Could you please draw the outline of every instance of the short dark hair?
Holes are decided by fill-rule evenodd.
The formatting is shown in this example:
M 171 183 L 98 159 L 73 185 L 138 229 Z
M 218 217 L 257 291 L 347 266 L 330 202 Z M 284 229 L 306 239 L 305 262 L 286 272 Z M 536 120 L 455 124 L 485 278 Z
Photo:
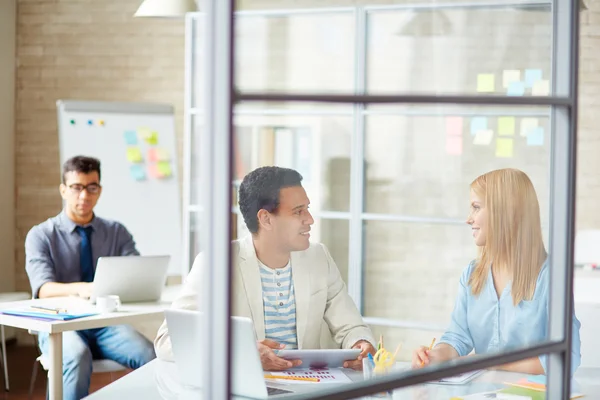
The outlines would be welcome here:
M 258 232 L 258 221 L 257 214 L 261 208 L 273 213 L 279 206 L 280 202 L 280 190 L 284 188 L 300 186 L 303 178 L 300 173 L 292 169 L 271 166 L 257 168 L 245 176 L 240 186 L 239 193 L 239 206 L 246 225 L 250 232 L 254 233 Z
M 84 156 L 74 156 L 66 161 L 63 165 L 63 174 L 62 178 L 64 183 L 66 183 L 66 174 L 69 172 L 74 172 L 88 174 L 93 172 L 97 172 L 99 180 L 101 175 L 100 168 L 100 161 L 96 158 Z

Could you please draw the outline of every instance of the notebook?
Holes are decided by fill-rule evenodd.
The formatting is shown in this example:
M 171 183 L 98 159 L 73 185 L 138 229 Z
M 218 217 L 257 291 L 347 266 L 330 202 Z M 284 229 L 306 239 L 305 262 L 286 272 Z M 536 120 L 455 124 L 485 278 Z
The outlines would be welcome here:
M 455 385 L 459 385 L 466 384 L 484 372 L 484 370 L 478 370 L 474 371 L 471 371 L 461 374 L 450 377 L 440 379 L 439 381 L 433 381 L 430 383 L 440 384 Z
M 38 312 L 26 309 L 16 309 L 14 310 L 2 310 L 1 313 L 6 315 L 26 317 L 40 319 L 49 320 L 53 320 L 66 321 L 96 315 L 98 313 L 60 313 L 54 314 L 52 313 Z

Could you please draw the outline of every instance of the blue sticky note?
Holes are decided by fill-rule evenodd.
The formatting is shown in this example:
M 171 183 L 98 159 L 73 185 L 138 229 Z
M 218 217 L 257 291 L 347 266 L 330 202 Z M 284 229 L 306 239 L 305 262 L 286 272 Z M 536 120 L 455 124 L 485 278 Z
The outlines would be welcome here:
M 541 384 L 545 385 L 546 383 L 546 376 L 544 375 L 532 375 L 527 378 L 528 381 L 532 383 Z
M 525 92 L 525 83 L 520 81 L 515 81 L 517 82 L 511 82 L 508 87 L 507 91 L 507 95 L 512 96 L 523 96 Z
M 544 128 L 542 127 L 538 127 L 531 129 L 527 134 L 527 145 L 530 146 L 543 146 L 544 142 Z
M 127 145 L 137 145 L 137 132 L 135 131 L 125 131 L 124 134 L 124 138 Z
M 142 165 L 138 164 L 135 164 L 130 166 L 130 174 L 133 180 L 138 181 L 142 181 L 146 179 L 146 175 Z
M 535 82 L 536 82 L 542 79 L 542 71 L 539 69 L 527 69 L 525 72 L 525 84 L 527 88 L 532 88 Z
M 472 136 L 476 135 L 478 132 L 487 130 L 487 118 L 483 117 L 473 117 L 471 120 L 471 126 L 470 130 Z

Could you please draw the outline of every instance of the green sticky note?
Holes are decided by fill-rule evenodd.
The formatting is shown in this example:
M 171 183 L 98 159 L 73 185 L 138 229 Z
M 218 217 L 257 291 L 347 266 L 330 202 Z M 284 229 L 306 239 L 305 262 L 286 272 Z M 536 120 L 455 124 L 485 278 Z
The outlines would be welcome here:
M 498 120 L 498 134 L 501 136 L 514 136 L 515 132 L 515 118 L 513 117 L 499 117 Z
M 170 163 L 168 162 L 158 162 L 157 165 L 157 169 L 161 177 L 170 177 L 172 173 Z
M 140 163 L 142 160 L 142 154 L 139 148 L 135 147 L 129 147 L 127 150 L 127 158 L 129 162 L 134 163 Z
M 496 157 L 503 158 L 509 158 L 513 157 L 513 138 L 497 138 L 496 143 Z
M 491 93 L 495 92 L 495 78 L 494 74 L 478 74 L 477 81 L 477 92 L 482 93 Z

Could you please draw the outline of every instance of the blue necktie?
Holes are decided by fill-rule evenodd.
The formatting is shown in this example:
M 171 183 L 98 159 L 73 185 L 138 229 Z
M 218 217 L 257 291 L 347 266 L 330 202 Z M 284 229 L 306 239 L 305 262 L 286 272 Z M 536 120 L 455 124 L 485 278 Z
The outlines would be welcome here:
M 81 270 L 82 282 L 93 282 L 94 276 L 93 260 L 91 242 L 92 226 L 84 227 L 78 226 L 77 230 L 80 235 L 81 239 L 80 250 L 80 266 Z

